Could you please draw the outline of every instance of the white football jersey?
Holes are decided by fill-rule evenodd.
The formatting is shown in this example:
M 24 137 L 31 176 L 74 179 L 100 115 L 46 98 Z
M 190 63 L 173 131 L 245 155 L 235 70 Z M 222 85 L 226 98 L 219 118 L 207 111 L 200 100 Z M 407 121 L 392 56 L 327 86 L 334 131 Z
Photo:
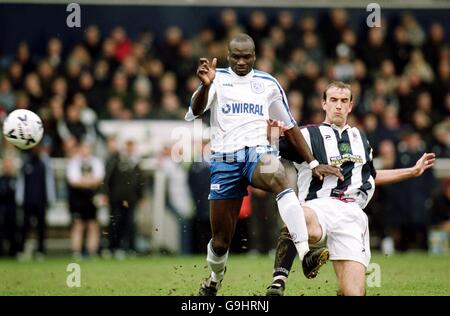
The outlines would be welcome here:
M 269 144 L 267 137 L 267 122 L 269 118 L 283 121 L 287 128 L 293 127 L 296 123 L 289 110 L 286 95 L 277 80 L 269 74 L 261 71 L 253 70 L 244 76 L 237 75 L 229 68 L 217 68 L 215 78 L 210 87 L 206 109 L 211 111 L 211 151 L 229 153 L 242 149 L 246 146 L 251 147 Z M 185 118 L 188 122 L 195 119 L 195 117 L 190 106 Z

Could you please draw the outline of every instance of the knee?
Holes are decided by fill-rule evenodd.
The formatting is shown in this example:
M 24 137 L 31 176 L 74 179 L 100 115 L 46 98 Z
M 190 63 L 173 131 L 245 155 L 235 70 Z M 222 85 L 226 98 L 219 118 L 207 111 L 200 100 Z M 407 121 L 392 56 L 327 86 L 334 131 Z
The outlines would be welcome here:
M 273 174 L 273 176 L 271 180 L 270 185 L 274 193 L 279 193 L 286 189 L 288 186 L 286 175 L 284 171 L 284 169 L 280 168 Z
M 304 210 L 306 224 L 308 232 L 308 234 L 310 242 L 314 243 L 318 242 L 322 238 L 323 232 L 322 228 L 320 224 L 317 219 L 312 212 L 306 208 Z

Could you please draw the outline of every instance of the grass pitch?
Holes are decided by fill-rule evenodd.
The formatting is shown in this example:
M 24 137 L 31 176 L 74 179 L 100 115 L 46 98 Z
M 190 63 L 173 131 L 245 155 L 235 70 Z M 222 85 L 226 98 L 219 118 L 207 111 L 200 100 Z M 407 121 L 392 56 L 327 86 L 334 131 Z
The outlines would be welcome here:
M 71 272 L 66 271 L 68 264 L 74 261 L 69 257 L 46 258 L 43 262 L 18 262 L 14 260 L 0 260 L 0 295 L 53 295 L 82 295 L 97 296 L 110 295 L 185 296 L 196 295 L 201 280 L 208 275 L 205 256 L 174 257 L 170 256 L 150 256 L 129 259 L 122 261 L 100 259 L 80 261 L 81 275 L 81 288 L 69 288 L 65 282 Z M 377 278 L 374 274 L 368 276 L 369 281 L 376 285 L 379 281 L 379 287 L 368 287 L 367 294 L 371 296 L 450 295 L 450 255 L 440 256 L 430 256 L 425 253 L 407 253 L 386 257 L 376 254 L 372 255 L 372 262 L 379 265 L 381 278 Z M 219 295 L 234 296 L 245 296 L 264 295 L 266 286 L 270 283 L 273 263 L 273 258 L 269 256 L 252 256 L 230 254 L 228 270 Z M 331 262 L 322 267 L 317 279 L 309 280 L 303 277 L 300 264 L 297 259 L 287 285 L 286 295 L 301 296 L 315 296 L 319 295 L 332 296 L 336 295 L 336 282 Z

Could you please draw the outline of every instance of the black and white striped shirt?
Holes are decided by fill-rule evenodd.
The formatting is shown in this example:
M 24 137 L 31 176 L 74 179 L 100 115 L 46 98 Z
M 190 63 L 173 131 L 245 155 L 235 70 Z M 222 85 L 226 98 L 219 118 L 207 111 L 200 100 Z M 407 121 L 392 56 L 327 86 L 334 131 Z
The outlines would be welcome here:
M 363 210 L 374 194 L 376 172 L 373 164 L 372 149 L 364 133 L 354 127 L 347 125 L 341 129 L 334 125 L 323 123 L 320 125 L 310 125 L 300 129 L 315 158 L 322 164 L 336 165 L 342 169 L 342 173 L 344 177 L 343 182 L 334 176 L 328 176 L 321 180 L 316 177 L 312 177 L 312 173 L 308 165 L 287 140 L 280 140 L 280 153 L 283 158 L 293 161 L 298 171 L 298 180 L 299 198 L 301 202 L 310 200 L 321 197 L 334 197 L 345 200 L 356 201 Z

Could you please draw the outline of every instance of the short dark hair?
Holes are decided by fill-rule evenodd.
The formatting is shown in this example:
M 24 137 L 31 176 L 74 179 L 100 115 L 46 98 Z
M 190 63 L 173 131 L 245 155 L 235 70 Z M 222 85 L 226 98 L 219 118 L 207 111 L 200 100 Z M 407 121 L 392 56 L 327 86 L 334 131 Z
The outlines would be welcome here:
M 254 41 L 250 35 L 243 33 L 239 33 L 230 40 L 228 47 L 229 50 L 232 42 L 241 42 L 239 43 L 246 42 L 250 42 L 253 46 L 253 50 L 255 49 L 255 45 Z
M 323 92 L 323 101 L 326 101 L 327 95 L 327 91 L 331 88 L 335 87 L 339 89 L 348 89 L 350 92 L 350 101 L 352 101 L 352 92 L 350 84 L 347 84 L 341 81 L 331 81 L 333 82 L 329 83 Z

